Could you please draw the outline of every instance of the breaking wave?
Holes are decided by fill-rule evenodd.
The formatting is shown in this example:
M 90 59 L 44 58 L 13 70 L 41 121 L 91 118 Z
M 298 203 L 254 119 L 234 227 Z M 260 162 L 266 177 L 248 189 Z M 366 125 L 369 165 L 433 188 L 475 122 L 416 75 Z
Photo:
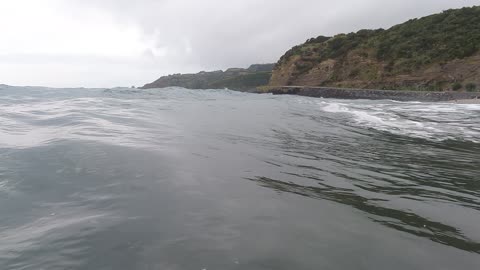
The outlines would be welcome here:
M 324 112 L 331 113 L 343 114 L 354 118 L 347 123 L 354 124 L 360 127 L 370 128 L 399 135 L 408 136 L 436 141 L 451 140 L 462 140 L 480 143 L 480 105 L 474 104 L 453 104 L 410 102 L 369 102 L 361 103 L 356 101 L 348 102 L 342 102 L 324 101 L 319 104 Z

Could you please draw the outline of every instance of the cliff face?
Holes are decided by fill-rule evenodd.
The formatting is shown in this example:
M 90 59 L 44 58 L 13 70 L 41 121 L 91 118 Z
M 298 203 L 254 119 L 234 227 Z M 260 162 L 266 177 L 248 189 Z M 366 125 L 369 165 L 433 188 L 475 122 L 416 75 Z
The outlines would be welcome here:
M 176 74 L 162 77 L 155 81 L 142 87 L 143 89 L 152 88 L 163 88 L 173 86 L 182 87 L 192 89 L 219 89 L 228 88 L 234 90 L 240 90 L 244 91 L 254 89 L 259 86 L 268 84 L 274 64 L 259 64 L 255 65 L 251 65 L 248 69 L 236 68 L 231 68 L 224 71 L 218 70 L 220 71 L 207 72 L 203 71 L 196 74 Z
M 449 10 L 442 13 L 418 19 L 411 20 L 403 24 L 395 26 L 387 30 L 362 30 L 356 33 L 342 34 L 331 38 L 321 36 L 291 49 L 279 60 L 274 69 L 269 85 L 276 86 L 296 85 L 303 86 L 322 86 L 360 88 L 428 90 L 473 90 L 480 82 L 480 7 L 475 7 L 456 10 Z

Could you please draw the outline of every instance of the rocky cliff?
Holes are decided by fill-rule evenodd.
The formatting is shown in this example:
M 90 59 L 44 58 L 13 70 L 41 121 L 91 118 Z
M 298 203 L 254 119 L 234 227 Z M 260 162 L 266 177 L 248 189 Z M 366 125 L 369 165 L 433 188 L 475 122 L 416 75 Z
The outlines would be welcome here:
M 219 89 L 228 88 L 228 89 L 244 91 L 255 89 L 256 87 L 268 84 L 274 64 L 255 64 L 246 69 L 240 68 L 231 68 L 224 71 L 217 71 L 207 72 L 203 71 L 195 74 L 176 74 L 162 77 L 155 81 L 142 87 L 143 89 L 152 88 L 163 88 L 173 86 L 182 87 L 192 89 Z
M 322 86 L 356 88 L 422 90 L 462 90 L 473 91 L 480 82 L 480 6 L 447 11 L 419 19 L 414 19 L 386 30 L 362 30 L 356 33 L 342 34 L 332 37 L 321 36 L 307 40 L 304 44 L 296 46 L 283 55 L 276 65 L 269 86 Z

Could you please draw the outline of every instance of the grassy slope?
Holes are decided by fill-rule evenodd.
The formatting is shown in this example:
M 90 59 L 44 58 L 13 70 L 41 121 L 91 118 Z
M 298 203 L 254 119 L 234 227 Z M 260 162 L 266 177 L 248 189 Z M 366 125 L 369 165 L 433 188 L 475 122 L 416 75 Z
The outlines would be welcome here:
M 193 89 L 219 89 L 228 88 L 234 90 L 252 90 L 259 86 L 265 85 L 269 82 L 274 64 L 256 64 L 251 66 L 247 69 L 235 68 L 224 71 L 202 72 L 195 74 L 176 74 L 162 77 L 150 84 L 146 84 L 143 88 L 162 88 L 172 86 L 176 86 Z
M 467 59 L 477 54 L 480 49 L 480 7 L 456 9 L 418 19 L 414 19 L 386 30 L 362 30 L 356 33 L 342 34 L 331 38 L 319 36 L 291 49 L 277 63 L 270 85 L 289 85 L 302 83 L 310 85 L 336 85 L 346 82 L 356 86 L 366 86 L 368 81 L 374 81 L 378 85 L 397 76 L 406 76 L 404 81 L 409 80 L 408 76 L 417 73 L 421 73 L 428 69 L 434 70 L 420 79 L 417 83 L 428 89 L 449 87 L 453 83 L 466 85 L 467 81 L 457 78 L 452 78 L 446 83 L 445 79 L 437 67 L 456 61 L 462 65 L 462 59 Z M 391 88 L 402 88 L 402 80 L 395 79 Z
M 247 90 L 254 89 L 259 86 L 268 85 L 272 72 L 258 72 L 256 73 L 246 74 L 223 80 L 214 82 L 209 84 L 209 88 L 217 89 L 220 88 L 225 88 L 237 90 Z

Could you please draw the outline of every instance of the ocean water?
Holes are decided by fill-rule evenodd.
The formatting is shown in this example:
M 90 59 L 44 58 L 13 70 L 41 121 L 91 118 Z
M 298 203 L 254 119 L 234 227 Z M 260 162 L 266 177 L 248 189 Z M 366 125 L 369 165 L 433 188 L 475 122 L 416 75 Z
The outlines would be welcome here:
M 480 269 L 480 105 L 325 99 L 240 93 L 226 90 L 189 90 L 174 88 L 155 90 L 120 89 L 60 89 L 0 86 L 0 269 L 58 270 L 63 269 L 129 270 L 230 269 Z

